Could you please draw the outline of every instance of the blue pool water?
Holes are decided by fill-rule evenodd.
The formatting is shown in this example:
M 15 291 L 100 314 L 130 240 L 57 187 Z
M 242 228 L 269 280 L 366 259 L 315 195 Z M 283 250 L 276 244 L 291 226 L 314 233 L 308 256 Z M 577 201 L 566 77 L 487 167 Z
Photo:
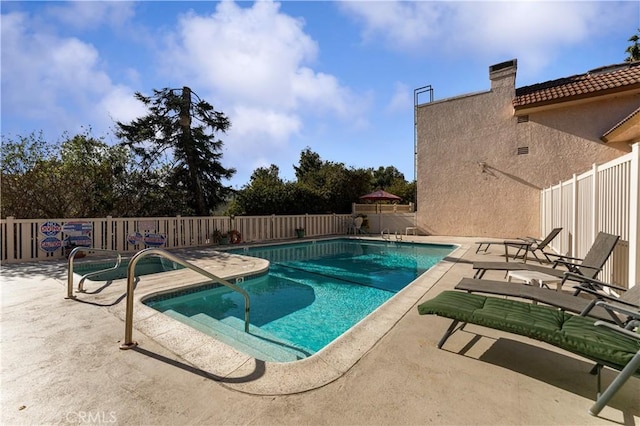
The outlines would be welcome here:
M 291 361 L 309 356 L 326 346 L 450 253 L 455 246 L 381 242 L 344 239 L 290 244 L 234 250 L 233 253 L 263 258 L 270 261 L 269 274 L 243 280 L 241 286 L 249 293 L 251 302 L 249 336 L 244 332 L 244 297 L 228 288 L 210 285 L 198 289 L 155 296 L 144 301 L 147 305 L 224 341 L 244 352 L 261 359 L 273 361 Z
M 115 259 L 110 260 L 92 261 L 74 264 L 74 274 L 81 276 L 91 273 L 91 281 L 110 281 L 127 278 L 127 272 L 129 263 L 129 259 L 123 259 L 118 269 L 111 269 L 115 264 Z M 135 275 L 140 276 L 183 269 L 183 266 L 161 257 L 147 257 L 139 260 L 135 268 Z M 94 275 L 93 273 L 98 271 L 104 271 Z

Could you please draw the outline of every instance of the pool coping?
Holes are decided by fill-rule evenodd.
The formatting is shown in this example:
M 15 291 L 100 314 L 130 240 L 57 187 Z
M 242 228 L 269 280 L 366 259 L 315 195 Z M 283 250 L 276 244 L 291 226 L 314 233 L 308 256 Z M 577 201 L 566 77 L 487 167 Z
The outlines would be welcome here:
M 283 395 L 303 392 L 318 388 L 334 381 L 343 375 L 377 344 L 437 282 L 456 262 L 447 259 L 461 257 L 467 249 L 458 244 L 441 243 L 455 248 L 446 257 L 327 346 L 310 357 L 298 361 L 282 363 L 259 360 L 145 305 L 141 300 L 164 293 L 202 285 L 202 277 L 193 275 L 189 280 L 183 277 L 186 271 L 182 270 L 141 277 L 138 293 L 134 293 L 133 337 L 144 349 L 145 339 L 152 339 L 210 377 L 227 387 L 245 393 L 259 395 Z M 248 257 L 235 254 L 224 254 L 227 261 L 245 262 L 240 269 L 236 264 L 215 273 L 225 280 L 268 271 L 268 260 L 252 258 L 249 262 L 239 260 Z M 125 303 L 119 303 L 107 308 L 110 312 L 125 321 Z M 175 286 L 176 274 L 180 274 L 182 285 Z M 355 239 L 380 241 L 380 238 L 359 237 Z M 403 241 L 419 244 L 425 244 L 418 241 Z M 196 265 L 203 260 L 193 260 Z M 427 244 L 439 244 L 434 241 Z

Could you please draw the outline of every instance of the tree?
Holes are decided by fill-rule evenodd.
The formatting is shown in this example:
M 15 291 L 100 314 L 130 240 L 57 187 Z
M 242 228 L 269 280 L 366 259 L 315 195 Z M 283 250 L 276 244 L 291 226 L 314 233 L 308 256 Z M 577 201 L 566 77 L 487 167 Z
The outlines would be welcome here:
M 308 147 L 302 151 L 300 156 L 299 165 L 294 167 L 296 178 L 299 183 L 306 183 L 313 186 L 317 186 L 319 177 L 319 173 L 323 165 L 320 155 L 314 152 Z
M 391 193 L 400 196 L 402 199 L 402 203 L 416 203 L 416 185 L 415 181 L 408 182 L 403 179 L 396 179 L 392 184 L 388 186 L 386 190 Z
M 351 213 L 351 204 L 357 200 L 359 196 L 369 191 L 371 184 L 371 171 L 363 169 L 346 168 L 344 164 L 327 161 L 323 161 L 318 154 L 307 148 L 301 152 L 299 165 L 294 165 L 297 181 L 293 182 L 284 182 L 279 176 L 279 168 L 273 164 L 268 168 L 260 168 L 255 170 L 249 183 L 238 192 L 237 197 L 230 211 L 234 214 L 250 214 L 261 215 L 265 214 L 344 213 Z
M 372 188 L 373 190 L 382 189 L 388 189 L 395 181 L 400 180 L 405 181 L 405 177 L 398 169 L 393 166 L 386 167 L 380 167 L 374 171 L 372 169 L 372 175 L 373 181 Z
M 640 60 L 640 47 L 639 42 L 640 38 L 638 34 L 631 36 L 628 41 L 633 43 L 624 51 L 629 55 L 625 60 L 625 62 L 632 62 Z M 637 32 L 640 34 L 640 27 Z
M 20 218 L 47 218 L 98 217 L 116 214 L 119 206 L 128 205 L 131 201 L 126 197 L 132 162 L 132 157 L 126 148 L 107 146 L 102 140 L 91 136 L 89 130 L 84 133 L 73 136 L 63 135 L 64 140 L 60 143 L 49 143 L 39 134 L 32 134 L 15 138 L 3 138 L 2 161 L 2 217 L 13 216 Z
M 230 209 L 230 214 L 262 215 L 263 214 L 288 214 L 292 206 L 293 199 L 290 186 L 279 177 L 279 169 L 276 165 L 272 165 L 268 168 L 259 168 L 254 171 L 249 182 L 242 190 L 238 191 L 237 196 Z
M 174 211 L 169 214 L 185 214 L 208 215 L 218 205 L 225 201 L 232 189 L 222 184 L 223 179 L 230 179 L 235 173 L 235 168 L 225 169 L 221 163 L 223 141 L 215 137 L 217 132 L 226 132 L 230 126 L 230 120 L 221 112 L 217 111 L 207 102 L 201 99 L 187 87 L 180 89 L 171 89 L 153 90 L 153 95 L 148 97 L 136 92 L 134 96 L 149 109 L 149 114 L 128 124 L 116 122 L 117 127 L 116 136 L 122 140 L 121 144 L 131 148 L 139 159 L 143 174 L 154 175 L 159 169 L 166 168 L 168 175 L 166 182 L 156 182 L 165 190 L 173 193 L 176 202 Z

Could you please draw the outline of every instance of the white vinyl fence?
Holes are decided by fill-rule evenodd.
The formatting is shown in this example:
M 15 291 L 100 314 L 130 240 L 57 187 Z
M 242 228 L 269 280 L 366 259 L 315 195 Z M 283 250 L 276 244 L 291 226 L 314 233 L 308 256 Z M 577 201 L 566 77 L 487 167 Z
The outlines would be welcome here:
M 122 253 L 138 251 L 146 247 L 179 248 L 213 245 L 212 236 L 215 229 L 224 233 L 234 229 L 239 232 L 243 242 L 256 242 L 296 238 L 296 228 L 304 228 L 306 237 L 326 236 L 346 233 L 348 224 L 353 219 L 351 215 L 326 214 L 328 215 L 296 215 L 188 217 L 129 218 L 40 219 L 17 219 L 9 217 L 0 221 L 0 259 L 6 263 L 63 258 L 65 254 L 64 246 L 71 244 L 118 251 Z
M 541 231 L 544 236 L 556 227 L 562 227 L 564 231 L 550 244 L 558 252 L 582 259 L 590 247 L 599 231 L 619 235 L 620 239 L 611 257 L 598 277 L 604 281 L 627 287 L 640 283 L 640 231 L 639 227 L 640 213 L 640 174 L 639 170 L 640 158 L 640 143 L 635 143 L 632 148 L 632 152 L 602 165 L 594 165 L 592 169 L 569 180 L 541 191 Z

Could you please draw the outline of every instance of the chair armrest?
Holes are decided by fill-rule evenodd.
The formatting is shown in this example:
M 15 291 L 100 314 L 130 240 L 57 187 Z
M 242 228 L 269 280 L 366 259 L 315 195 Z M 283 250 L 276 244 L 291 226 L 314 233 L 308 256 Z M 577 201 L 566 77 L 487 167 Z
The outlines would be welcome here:
M 640 309 L 640 306 L 630 302 L 620 299 L 616 297 L 607 295 L 590 288 L 583 287 L 579 286 L 574 286 L 575 290 L 574 297 L 581 292 L 585 292 L 591 295 L 595 296 L 596 299 L 600 299 L 602 301 L 608 301 L 615 302 L 616 304 L 634 308 L 636 309 Z
M 597 321 L 593 324 L 596 326 L 602 326 L 624 335 L 633 339 L 640 340 L 640 334 L 614 324 L 603 321 Z
M 531 246 L 533 244 L 532 242 L 522 241 L 516 241 L 510 240 L 512 241 L 504 241 L 503 244 L 507 246 L 515 247 L 519 247 L 522 248 L 527 246 Z
M 565 259 L 572 260 L 583 261 L 583 259 L 569 256 L 551 253 L 549 254 L 560 259 L 557 259 L 562 261 L 567 260 Z
M 627 291 L 627 288 L 604 282 L 600 280 L 593 278 L 587 277 L 578 273 L 572 272 L 565 272 L 565 276 L 570 280 L 574 281 L 578 281 L 582 283 L 581 286 L 583 288 L 589 288 L 594 289 L 598 287 L 605 287 L 616 290 L 621 291 Z
M 631 318 L 635 320 L 640 320 L 640 308 L 636 306 L 635 309 L 630 309 L 625 306 L 621 306 L 617 303 L 613 303 L 605 301 L 600 301 L 595 304 L 610 311 L 614 311 L 626 315 Z M 640 335 L 637 336 L 640 338 Z
M 533 237 L 528 236 L 524 238 L 520 238 L 518 239 L 522 239 L 526 241 L 534 243 L 538 243 L 542 241 L 540 239 Z
M 553 268 L 555 268 L 560 264 L 564 265 L 568 270 L 570 272 L 576 273 L 577 269 L 576 268 L 583 266 L 577 263 L 569 262 L 565 262 L 564 260 L 556 259 L 554 262 Z M 586 266 L 583 268 L 587 269 L 591 269 L 601 271 L 602 269 L 603 268 L 592 266 Z M 572 281 L 571 277 L 566 279 L 571 279 Z

